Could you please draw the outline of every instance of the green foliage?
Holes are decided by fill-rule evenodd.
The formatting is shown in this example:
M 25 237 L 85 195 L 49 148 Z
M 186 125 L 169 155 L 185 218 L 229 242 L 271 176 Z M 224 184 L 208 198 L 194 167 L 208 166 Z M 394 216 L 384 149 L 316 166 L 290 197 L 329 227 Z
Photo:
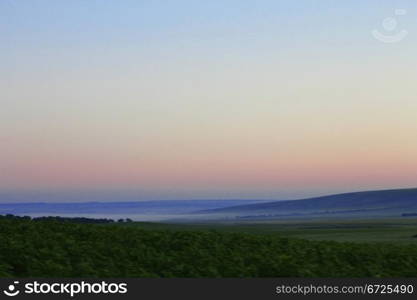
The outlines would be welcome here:
M 417 246 L 376 243 L 356 243 L 324 241 L 311 241 L 267 235 L 256 235 L 245 233 L 230 233 L 211 230 L 201 231 L 145 230 L 132 226 L 77 224 L 53 220 L 33 221 L 29 219 L 7 218 L 0 218 L 0 277 L 7 277 L 192 277 L 327 277 L 417 277 Z

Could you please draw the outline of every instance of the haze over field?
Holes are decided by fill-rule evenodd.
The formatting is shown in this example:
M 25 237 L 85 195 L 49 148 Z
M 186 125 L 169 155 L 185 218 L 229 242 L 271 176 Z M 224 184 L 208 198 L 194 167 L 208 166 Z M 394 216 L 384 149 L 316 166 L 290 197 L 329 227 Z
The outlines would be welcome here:
M 55 193 L 90 190 L 103 194 L 116 191 L 135 191 L 135 200 L 210 199 L 295 199 L 333 193 L 417 186 L 417 100 L 417 59 L 417 1 L 410 1 L 274 1 L 270 0 L 254 1 L 22 1 L 2 0 L 0 4 L 0 192 L 38 191 Z M 394 15 L 395 8 L 404 8 L 408 14 L 396 16 L 398 23 L 394 33 L 406 29 L 410 34 L 398 44 L 383 44 L 370 34 L 374 28 L 382 31 L 381 20 Z M 57 196 L 55 202 L 66 201 Z
M 110 199 L 108 193 L 101 196 L 97 196 L 99 200 L 107 199 L 107 202 L 99 201 L 78 201 L 83 196 L 91 197 L 91 195 L 71 195 L 59 194 L 49 197 L 41 194 L 33 195 L 10 194 L 0 195 L 0 215 L 10 215 L 38 217 L 46 216 L 102 218 L 115 220 L 128 217 L 135 221 L 201 222 L 210 221 L 271 221 L 295 219 L 301 221 L 324 219 L 341 220 L 363 218 L 376 220 L 413 218 L 417 217 L 417 188 L 410 189 L 371 191 L 340 194 L 305 199 L 281 201 L 243 200 L 236 199 L 232 200 L 197 200 L 175 200 L 163 201 L 159 200 L 147 201 L 135 201 L 135 196 L 115 195 Z M 33 202 L 18 202 L 23 199 L 29 199 Z M 43 202 L 48 199 L 56 202 Z

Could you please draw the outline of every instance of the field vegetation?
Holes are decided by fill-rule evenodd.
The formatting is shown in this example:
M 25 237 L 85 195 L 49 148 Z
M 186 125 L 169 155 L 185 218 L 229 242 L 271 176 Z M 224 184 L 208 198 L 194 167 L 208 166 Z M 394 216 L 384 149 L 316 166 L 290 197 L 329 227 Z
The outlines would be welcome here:
M 256 230 L 231 225 L 214 227 L 203 225 L 198 226 L 145 224 L 133 222 L 124 222 L 92 224 L 84 220 L 83 224 L 54 218 L 38 220 L 8 216 L 0 218 L 0 277 L 184 277 L 193 278 L 208 277 L 213 278 L 236 277 L 417 277 L 417 245 L 410 243 L 376 242 L 340 242 L 325 240 L 309 240 L 285 236 L 278 231 Z

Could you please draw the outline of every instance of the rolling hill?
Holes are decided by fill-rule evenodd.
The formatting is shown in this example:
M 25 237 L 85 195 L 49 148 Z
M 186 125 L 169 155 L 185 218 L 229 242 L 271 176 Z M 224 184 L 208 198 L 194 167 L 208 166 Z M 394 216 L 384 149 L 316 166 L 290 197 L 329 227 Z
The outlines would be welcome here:
M 412 189 L 404 189 L 373 191 L 357 192 L 323 196 L 312 198 L 296 200 L 277 201 L 264 203 L 233 206 L 224 208 L 211 209 L 197 212 L 195 213 L 212 219 L 213 217 L 226 218 L 258 219 L 273 218 L 307 218 L 328 217 L 332 218 L 372 217 L 403 217 L 417 215 L 417 188 Z

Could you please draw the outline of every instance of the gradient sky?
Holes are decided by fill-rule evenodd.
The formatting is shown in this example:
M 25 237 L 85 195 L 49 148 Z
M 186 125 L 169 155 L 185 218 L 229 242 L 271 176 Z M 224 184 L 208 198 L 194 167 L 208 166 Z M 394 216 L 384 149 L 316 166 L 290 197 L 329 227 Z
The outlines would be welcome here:
M 292 198 L 347 191 L 417 186 L 417 1 L 407 1 L 288 1 L 126 1 L 0 0 L 0 190 L 138 190 L 142 198 Z M 393 44 L 382 43 L 371 35 L 373 28 L 391 36 L 404 29 L 410 33 L 404 40 Z M 407 9 L 407 15 L 396 17 L 399 26 L 391 32 L 386 32 L 381 24 L 385 17 L 393 17 L 396 8 Z

